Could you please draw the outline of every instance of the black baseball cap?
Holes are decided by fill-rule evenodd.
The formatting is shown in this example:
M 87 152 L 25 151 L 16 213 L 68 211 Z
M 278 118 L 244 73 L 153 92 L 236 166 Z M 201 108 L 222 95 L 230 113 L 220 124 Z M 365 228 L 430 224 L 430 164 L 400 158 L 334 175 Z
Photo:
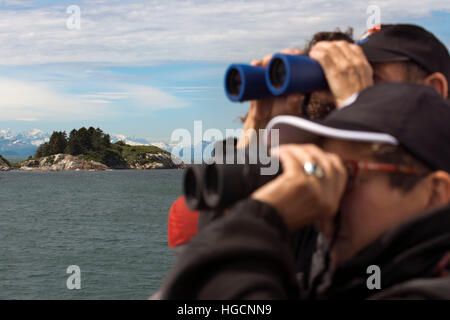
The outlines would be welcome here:
M 392 145 L 401 145 L 413 155 L 434 170 L 443 170 L 450 173 L 450 101 L 444 99 L 431 87 L 418 84 L 393 82 L 387 82 L 378 84 L 361 91 L 355 102 L 347 107 L 333 111 L 325 119 L 313 121 L 293 116 L 279 116 L 272 119 L 267 126 L 267 142 L 270 143 L 271 129 L 279 129 L 279 144 L 294 143 L 315 143 L 319 136 L 353 141 L 386 143 Z
M 439 72 L 445 75 L 450 84 L 450 57 L 446 46 L 431 33 L 420 26 L 409 24 L 382 24 L 379 31 L 376 31 L 358 42 L 361 46 L 369 62 L 407 61 L 408 60 L 414 61 L 430 73 Z

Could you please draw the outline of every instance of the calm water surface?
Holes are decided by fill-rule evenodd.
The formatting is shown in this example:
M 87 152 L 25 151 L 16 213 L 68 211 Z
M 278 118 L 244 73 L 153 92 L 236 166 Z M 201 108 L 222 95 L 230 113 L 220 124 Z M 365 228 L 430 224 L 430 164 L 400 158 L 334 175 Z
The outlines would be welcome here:
M 126 170 L 103 172 L 66 172 L 38 173 L 13 171 L 0 173 L 0 299 L 145 299 L 159 287 L 164 277 L 174 262 L 174 258 L 167 246 L 167 214 L 171 204 L 181 193 L 182 170 L 155 170 L 143 171 Z M 70 265 L 78 265 L 81 270 L 81 290 L 67 290 L 66 282 L 70 275 L 65 272 Z

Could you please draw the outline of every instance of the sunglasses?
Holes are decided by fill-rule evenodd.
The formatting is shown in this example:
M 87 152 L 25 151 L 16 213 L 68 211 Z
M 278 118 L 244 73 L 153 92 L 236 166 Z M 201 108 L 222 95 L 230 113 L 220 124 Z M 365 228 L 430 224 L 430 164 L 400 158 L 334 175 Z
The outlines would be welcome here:
M 354 160 L 343 160 L 344 165 L 347 169 L 348 177 L 346 191 L 348 192 L 353 189 L 354 184 L 357 177 L 360 171 L 372 171 L 381 172 L 398 173 L 410 175 L 423 175 L 429 173 L 426 171 L 411 167 L 391 164 L 387 163 L 370 162 Z

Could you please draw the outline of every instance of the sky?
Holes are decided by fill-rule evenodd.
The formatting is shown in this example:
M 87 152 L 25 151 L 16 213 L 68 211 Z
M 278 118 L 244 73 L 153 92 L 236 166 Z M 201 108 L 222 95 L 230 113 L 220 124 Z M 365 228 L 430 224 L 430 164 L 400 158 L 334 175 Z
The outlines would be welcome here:
M 280 0 L 276 1 L 212 0 L 156 0 L 144 1 L 118 0 L 64 1 L 0 0 L 0 118 L 0 129 L 9 128 L 17 132 L 37 128 L 47 132 L 90 126 L 102 128 L 105 132 L 168 142 L 174 129 L 183 128 L 193 131 L 195 120 L 203 120 L 203 129 L 216 128 L 222 131 L 241 127 L 238 116 L 246 113 L 249 104 L 232 103 L 227 100 L 223 88 L 223 74 L 230 63 L 246 63 L 286 48 L 302 48 L 311 35 L 319 31 L 332 31 L 338 27 L 342 30 L 353 27 L 355 39 L 364 34 L 369 16 L 367 9 L 369 5 L 379 6 L 381 23 L 412 23 L 419 24 L 435 34 L 446 46 L 450 48 L 450 0 L 366 1 Z

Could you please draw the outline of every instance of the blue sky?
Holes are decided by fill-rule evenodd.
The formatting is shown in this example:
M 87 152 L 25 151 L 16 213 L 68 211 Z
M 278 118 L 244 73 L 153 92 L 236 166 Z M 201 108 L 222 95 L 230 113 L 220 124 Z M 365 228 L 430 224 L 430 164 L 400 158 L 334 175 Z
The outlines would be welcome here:
M 194 120 L 203 120 L 204 129 L 215 128 L 222 130 L 241 127 L 237 117 L 245 113 L 248 105 L 228 102 L 222 90 L 223 74 L 228 64 L 235 62 L 245 62 L 288 47 L 302 47 L 309 36 L 318 31 L 353 27 L 356 39 L 364 32 L 368 15 L 365 10 L 370 3 L 380 6 L 382 23 L 399 22 L 417 23 L 435 34 L 449 47 L 450 43 L 450 2 L 437 0 L 383 1 L 331 1 L 283 0 L 279 1 L 207 0 L 178 1 L 174 0 L 132 1 L 58 1 L 4 0 L 0 5 L 0 129 L 11 128 L 14 132 L 37 128 L 45 131 L 64 130 L 86 126 L 100 127 L 109 133 L 148 138 L 155 141 L 168 141 L 173 130 L 181 127 L 192 131 Z M 71 16 L 65 11 L 69 5 L 79 5 L 81 26 L 78 31 L 67 28 L 67 20 Z

